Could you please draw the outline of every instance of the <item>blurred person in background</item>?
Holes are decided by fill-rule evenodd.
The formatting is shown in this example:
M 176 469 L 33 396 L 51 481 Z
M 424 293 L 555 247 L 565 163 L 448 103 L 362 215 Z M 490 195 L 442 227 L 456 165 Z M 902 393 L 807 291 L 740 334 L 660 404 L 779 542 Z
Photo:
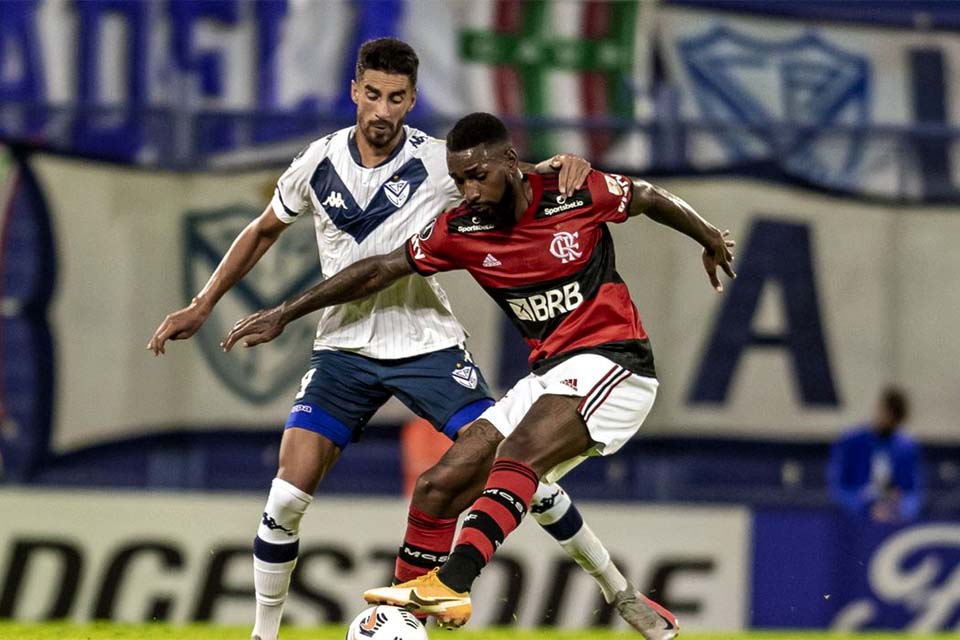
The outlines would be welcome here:
M 848 513 L 869 517 L 872 521 L 888 523 L 912 521 L 918 517 L 922 504 L 922 473 L 919 444 L 901 430 L 909 414 L 909 398 L 903 389 L 888 386 L 880 395 L 872 421 L 846 431 L 832 447 L 828 476 L 832 499 Z

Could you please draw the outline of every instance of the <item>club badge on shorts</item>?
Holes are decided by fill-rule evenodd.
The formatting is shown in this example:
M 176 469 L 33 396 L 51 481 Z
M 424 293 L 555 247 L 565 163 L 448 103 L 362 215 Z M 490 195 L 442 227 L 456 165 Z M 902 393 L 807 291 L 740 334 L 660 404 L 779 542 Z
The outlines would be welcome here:
M 459 384 L 469 389 L 476 389 L 478 382 L 478 376 L 476 368 L 472 365 L 464 365 L 459 364 L 451 373 L 454 380 Z

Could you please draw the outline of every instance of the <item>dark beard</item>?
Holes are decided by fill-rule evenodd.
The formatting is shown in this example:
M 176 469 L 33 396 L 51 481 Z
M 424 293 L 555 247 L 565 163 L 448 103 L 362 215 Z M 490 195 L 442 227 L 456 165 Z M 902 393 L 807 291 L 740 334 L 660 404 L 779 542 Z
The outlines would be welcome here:
M 377 149 L 382 149 L 387 147 L 394 141 L 398 129 L 403 123 L 399 123 L 397 128 L 394 128 L 387 122 L 389 129 L 381 143 L 380 139 L 374 137 L 376 134 L 376 129 L 373 128 L 372 124 L 367 126 L 366 128 L 361 128 L 361 132 L 368 144 Z
M 495 203 L 482 203 L 468 204 L 468 207 L 471 212 L 495 223 L 499 226 L 505 224 L 512 224 L 516 221 L 515 216 L 516 203 L 515 190 L 512 184 L 508 181 L 505 186 L 505 190 L 500 200 Z

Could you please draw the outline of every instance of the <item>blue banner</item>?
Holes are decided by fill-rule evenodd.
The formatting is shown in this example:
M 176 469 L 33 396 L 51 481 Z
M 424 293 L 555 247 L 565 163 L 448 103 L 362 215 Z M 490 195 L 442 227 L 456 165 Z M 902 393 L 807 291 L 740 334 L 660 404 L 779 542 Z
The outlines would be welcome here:
M 26 161 L 0 148 L 0 309 L 0 454 L 0 479 L 24 479 L 48 449 L 54 400 L 53 351 L 51 334 L 47 319 L 47 310 L 54 288 L 56 265 L 50 221 L 40 189 Z
M 754 512 L 752 597 L 750 626 L 760 628 L 902 629 L 918 632 L 931 632 L 956 628 L 960 618 L 960 523 L 928 521 L 897 525 L 874 523 L 827 510 L 761 510 Z

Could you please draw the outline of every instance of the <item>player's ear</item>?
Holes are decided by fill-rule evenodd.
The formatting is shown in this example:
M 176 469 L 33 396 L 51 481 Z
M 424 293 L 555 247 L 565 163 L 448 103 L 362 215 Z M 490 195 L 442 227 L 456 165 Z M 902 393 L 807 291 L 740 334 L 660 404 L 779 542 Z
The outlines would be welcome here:
M 408 114 L 412 111 L 416 104 L 417 100 L 417 90 L 415 86 L 412 89 L 412 93 L 410 105 L 407 111 Z
M 512 170 L 516 169 L 519 164 L 519 158 L 517 153 L 515 149 L 512 145 L 506 145 L 504 152 L 508 166 Z
M 359 92 L 360 90 L 358 82 L 354 79 L 351 82 L 351 94 L 352 100 L 355 104 L 359 104 Z

